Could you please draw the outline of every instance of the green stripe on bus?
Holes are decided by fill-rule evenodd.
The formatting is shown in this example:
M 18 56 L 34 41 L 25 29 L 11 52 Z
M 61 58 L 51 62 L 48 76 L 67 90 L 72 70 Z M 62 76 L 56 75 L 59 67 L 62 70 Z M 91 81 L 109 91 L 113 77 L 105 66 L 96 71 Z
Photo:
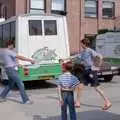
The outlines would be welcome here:
M 112 64 L 119 65 L 120 65 L 120 58 L 105 58 L 104 57 L 105 61 L 107 61 Z

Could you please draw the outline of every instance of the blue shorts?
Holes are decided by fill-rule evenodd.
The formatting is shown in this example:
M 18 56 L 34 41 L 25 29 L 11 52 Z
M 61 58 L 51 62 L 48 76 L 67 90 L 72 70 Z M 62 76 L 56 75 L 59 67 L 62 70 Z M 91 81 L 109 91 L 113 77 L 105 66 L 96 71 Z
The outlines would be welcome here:
M 87 69 L 89 70 L 85 70 L 83 73 L 79 73 L 73 74 L 81 81 L 79 82 L 85 84 L 83 85 L 88 85 L 89 83 L 92 87 L 96 87 L 100 85 L 100 83 L 96 72 L 91 70 L 92 69 Z

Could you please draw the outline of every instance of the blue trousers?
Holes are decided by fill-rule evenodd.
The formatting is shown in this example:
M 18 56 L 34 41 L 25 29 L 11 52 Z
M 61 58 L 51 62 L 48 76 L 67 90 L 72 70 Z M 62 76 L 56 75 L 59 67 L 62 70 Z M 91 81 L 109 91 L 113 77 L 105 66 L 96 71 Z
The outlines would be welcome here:
M 61 116 L 62 120 L 67 120 L 67 105 L 69 108 L 70 120 L 76 120 L 76 113 L 74 103 L 74 96 L 73 91 L 61 91 L 61 95 L 63 100 L 63 105 L 61 107 Z
M 19 90 L 20 90 L 20 94 L 22 98 L 24 104 L 27 100 L 29 100 L 27 95 L 25 91 L 25 88 L 23 82 L 19 76 L 18 72 L 12 67 L 9 68 L 6 68 L 6 72 L 9 80 L 8 79 L 8 84 L 3 90 L 0 96 L 3 98 L 7 98 L 6 97 L 9 92 L 14 86 L 16 84 Z

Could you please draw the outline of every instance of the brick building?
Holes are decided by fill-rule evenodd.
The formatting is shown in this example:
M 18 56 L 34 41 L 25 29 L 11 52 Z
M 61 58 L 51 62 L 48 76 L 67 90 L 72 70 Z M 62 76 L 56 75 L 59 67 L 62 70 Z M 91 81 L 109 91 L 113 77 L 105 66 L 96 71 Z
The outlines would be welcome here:
M 111 30 L 115 29 L 119 29 L 120 23 L 120 0 L 0 0 L 0 16 L 6 18 L 6 19 L 12 16 L 28 13 L 38 13 L 36 14 L 44 13 L 48 14 L 55 13 L 65 15 L 67 16 L 68 24 L 69 37 L 70 49 L 71 52 L 79 51 L 80 49 L 80 40 L 86 36 L 93 36 L 97 34 L 98 30 L 103 29 L 111 29 Z

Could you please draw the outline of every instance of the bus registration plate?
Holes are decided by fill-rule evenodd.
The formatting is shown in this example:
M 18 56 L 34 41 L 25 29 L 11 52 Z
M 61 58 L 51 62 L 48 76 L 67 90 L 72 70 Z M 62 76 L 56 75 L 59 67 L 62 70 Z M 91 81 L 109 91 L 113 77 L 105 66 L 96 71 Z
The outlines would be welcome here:
M 39 79 L 42 80 L 46 80 L 53 79 L 53 76 L 51 75 L 47 76 L 40 76 Z

